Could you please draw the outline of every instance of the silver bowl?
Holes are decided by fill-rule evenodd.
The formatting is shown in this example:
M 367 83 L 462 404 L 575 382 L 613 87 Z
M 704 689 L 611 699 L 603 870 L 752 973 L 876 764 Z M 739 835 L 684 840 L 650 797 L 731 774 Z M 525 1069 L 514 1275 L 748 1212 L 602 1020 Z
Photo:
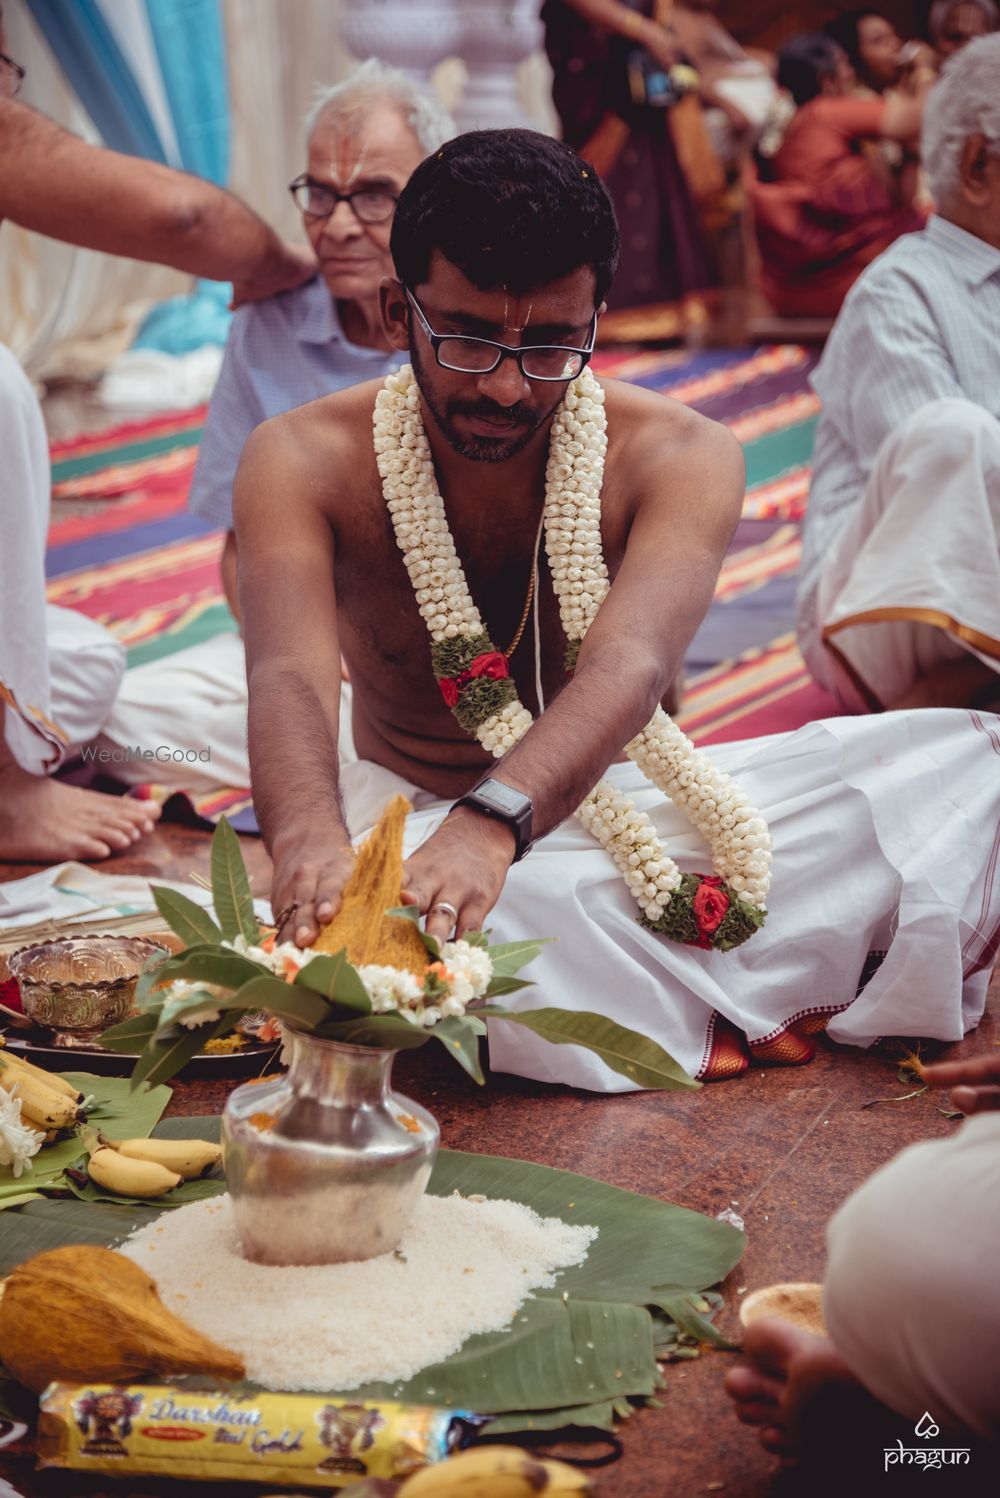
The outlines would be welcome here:
M 168 946 L 151 938 L 107 934 L 60 938 L 20 949 L 9 957 L 10 973 L 18 982 L 24 1011 L 36 1024 L 77 1040 L 97 1038 L 101 1031 L 129 1017 L 134 1011 L 134 993 L 139 974 L 151 956 L 170 953 Z

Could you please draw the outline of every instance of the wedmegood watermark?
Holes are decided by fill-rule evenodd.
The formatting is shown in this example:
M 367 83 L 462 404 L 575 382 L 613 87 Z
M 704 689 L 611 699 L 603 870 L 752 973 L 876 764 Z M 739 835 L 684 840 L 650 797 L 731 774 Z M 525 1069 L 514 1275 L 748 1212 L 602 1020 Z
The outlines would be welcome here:
M 127 746 L 116 746 L 109 748 L 88 745 L 81 748 L 81 757 L 85 762 L 106 765 L 123 764 L 138 761 L 168 763 L 211 763 L 211 748 L 195 749 L 185 749 L 162 745 L 153 747 Z
M 971 1448 L 923 1447 L 908 1448 L 897 1438 L 896 1448 L 884 1448 L 884 1471 L 895 1465 L 918 1465 L 926 1469 L 970 1464 Z M 914 1435 L 924 1441 L 929 1442 L 940 1433 L 940 1427 L 929 1413 L 925 1412 L 914 1427 Z

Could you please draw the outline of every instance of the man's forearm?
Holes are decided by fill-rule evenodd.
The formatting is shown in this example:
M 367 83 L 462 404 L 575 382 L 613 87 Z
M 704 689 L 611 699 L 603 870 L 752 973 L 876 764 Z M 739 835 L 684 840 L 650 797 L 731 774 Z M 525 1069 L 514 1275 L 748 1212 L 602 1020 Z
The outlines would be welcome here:
M 0 98 L 0 215 L 34 231 L 85 248 L 166 264 L 183 272 L 218 280 L 260 281 L 274 289 L 300 278 L 302 253 L 287 246 L 246 204 L 212 183 L 165 166 L 90 145 L 33 110 L 12 100 Z
M 344 847 L 351 843 L 339 791 L 337 732 L 312 685 L 279 662 L 255 667 L 249 682 L 248 736 L 254 804 L 264 843 L 274 858 L 292 843 L 331 840 Z

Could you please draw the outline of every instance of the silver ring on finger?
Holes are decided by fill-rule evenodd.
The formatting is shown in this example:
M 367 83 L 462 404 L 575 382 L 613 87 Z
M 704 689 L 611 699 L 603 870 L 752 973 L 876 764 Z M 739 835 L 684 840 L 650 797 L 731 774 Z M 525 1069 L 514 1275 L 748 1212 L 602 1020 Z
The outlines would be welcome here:
M 454 906 L 448 902 L 444 901 L 438 901 L 430 906 L 427 913 L 431 915 L 435 912 L 440 911 L 445 913 L 450 917 L 453 928 L 456 923 L 457 925 L 458 912 Z

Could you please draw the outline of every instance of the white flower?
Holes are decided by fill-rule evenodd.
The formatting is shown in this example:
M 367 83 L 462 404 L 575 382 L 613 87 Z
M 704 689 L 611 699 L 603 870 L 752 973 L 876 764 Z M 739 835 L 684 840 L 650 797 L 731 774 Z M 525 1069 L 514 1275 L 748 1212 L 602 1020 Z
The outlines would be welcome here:
M 35 1155 L 44 1141 L 44 1134 L 32 1128 L 21 1120 L 22 1099 L 15 1094 L 0 1088 L 0 1164 L 10 1166 L 15 1179 L 19 1178 L 25 1168 L 32 1170 L 31 1157 Z
M 484 631 L 455 550 L 421 418 L 417 383 L 409 367 L 388 378 L 375 403 L 374 445 L 383 491 L 421 613 L 435 642 Z M 552 425 L 547 463 L 544 526 L 550 570 L 567 639 L 582 640 L 608 592 L 609 578 L 601 547 L 601 493 L 607 444 L 604 390 L 586 369 L 568 388 Z M 627 746 L 627 753 L 656 787 L 682 807 L 711 846 L 715 868 L 733 889 L 763 910 L 770 881 L 770 839 L 763 818 L 751 808 L 730 777 L 714 767 L 660 707 L 646 728 Z M 605 781 L 600 783 L 577 811 L 581 821 L 609 853 L 641 907 L 651 919 L 662 913 L 682 878 L 645 815 Z M 532 725 L 531 715 L 516 699 L 476 727 L 476 738 L 493 757 L 503 756 Z M 481 980 L 468 969 L 462 974 L 477 989 Z M 761 853 L 749 865 L 744 855 L 746 849 Z M 388 1002 L 388 991 L 379 988 L 379 1002 Z

